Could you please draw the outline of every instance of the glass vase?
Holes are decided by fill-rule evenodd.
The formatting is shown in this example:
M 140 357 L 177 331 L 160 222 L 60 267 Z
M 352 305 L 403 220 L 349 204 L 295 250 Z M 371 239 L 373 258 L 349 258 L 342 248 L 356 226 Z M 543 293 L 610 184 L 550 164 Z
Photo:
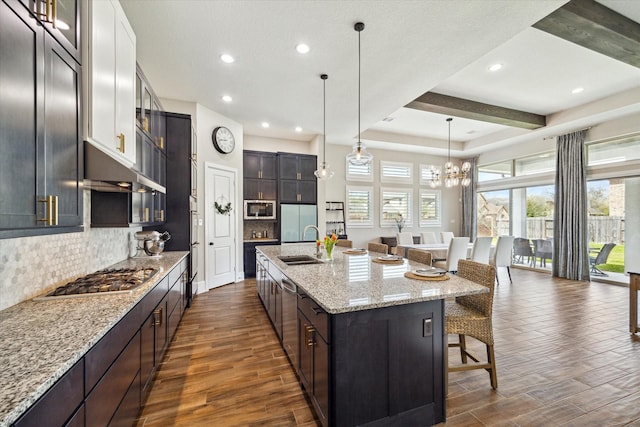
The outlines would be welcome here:
M 326 253 L 326 259 L 332 261 L 333 259 L 333 251 L 334 247 L 332 246 L 327 246 L 325 247 Z

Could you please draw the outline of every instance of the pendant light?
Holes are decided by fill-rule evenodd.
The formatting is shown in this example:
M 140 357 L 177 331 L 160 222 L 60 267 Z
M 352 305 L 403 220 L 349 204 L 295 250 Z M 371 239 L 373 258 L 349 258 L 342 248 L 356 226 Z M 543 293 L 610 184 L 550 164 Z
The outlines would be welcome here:
M 314 174 L 319 180 L 327 180 L 333 177 L 334 173 L 326 162 L 326 81 L 328 78 L 328 74 L 323 74 L 319 77 L 323 80 L 323 160 L 321 166 L 321 168 L 315 171 Z
M 454 165 L 451 159 L 450 149 L 451 141 L 451 126 L 452 118 L 447 118 L 448 126 L 448 159 L 444 166 L 444 171 L 442 178 L 440 169 L 434 166 L 431 167 L 431 176 L 430 186 L 434 188 L 441 186 L 441 180 L 444 179 L 445 187 L 450 188 L 460 185 L 464 186 L 468 186 L 471 181 L 469 174 L 471 167 L 470 162 L 464 162 L 461 167 Z
M 353 151 L 345 157 L 350 164 L 357 166 L 362 166 L 370 164 L 373 159 L 373 155 L 367 152 L 365 147 L 360 141 L 361 133 L 361 90 L 361 54 L 360 33 L 364 30 L 365 26 L 363 22 L 359 22 L 354 25 L 354 29 L 358 32 L 358 136 L 357 134 L 358 139 L 357 143 L 353 146 Z

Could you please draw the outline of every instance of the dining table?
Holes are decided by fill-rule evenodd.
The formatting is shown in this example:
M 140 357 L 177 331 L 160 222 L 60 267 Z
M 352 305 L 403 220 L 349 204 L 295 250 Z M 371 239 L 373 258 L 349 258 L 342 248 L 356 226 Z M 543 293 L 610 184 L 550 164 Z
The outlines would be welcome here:
M 398 245 L 397 248 L 396 254 L 401 256 L 406 257 L 408 249 L 419 249 L 427 251 L 432 254 L 432 260 L 442 260 L 446 259 L 448 254 L 449 244 L 441 243 L 433 243 L 429 244 Z M 467 257 L 470 257 L 472 248 L 473 248 L 473 243 L 469 243 L 468 246 Z

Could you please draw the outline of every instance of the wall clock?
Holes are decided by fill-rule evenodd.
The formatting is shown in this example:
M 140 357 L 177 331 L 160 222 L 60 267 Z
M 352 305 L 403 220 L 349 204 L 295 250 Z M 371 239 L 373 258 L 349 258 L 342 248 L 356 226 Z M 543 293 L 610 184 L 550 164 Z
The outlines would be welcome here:
M 231 131 L 227 128 L 223 126 L 214 128 L 212 135 L 212 140 L 213 144 L 217 151 L 221 153 L 226 154 L 230 153 L 234 150 L 235 146 L 235 139 Z

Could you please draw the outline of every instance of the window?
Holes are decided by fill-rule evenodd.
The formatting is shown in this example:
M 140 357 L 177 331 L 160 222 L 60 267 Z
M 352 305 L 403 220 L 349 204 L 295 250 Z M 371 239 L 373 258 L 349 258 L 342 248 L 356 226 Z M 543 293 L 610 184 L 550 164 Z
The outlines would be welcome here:
M 510 190 L 498 190 L 500 191 L 480 192 L 477 193 L 477 234 L 479 237 L 488 236 L 510 235 L 510 196 Z
M 640 159 L 640 135 L 597 143 L 587 145 L 588 166 L 602 164 L 627 161 Z
M 481 166 L 478 167 L 478 180 L 479 182 L 495 180 L 510 177 L 512 176 L 512 161 L 507 161 L 503 162 Z
M 351 181 L 366 181 L 370 182 L 373 181 L 373 162 L 366 165 L 353 165 L 346 161 L 346 180 Z
M 441 225 L 441 192 L 436 190 L 421 190 L 420 197 L 420 211 L 419 226 L 437 226 Z
M 406 163 L 385 161 L 381 161 L 380 166 L 381 172 L 380 181 L 383 182 L 412 184 L 412 173 L 413 165 L 410 163 Z
M 381 190 L 381 215 L 380 226 L 396 226 L 396 219 L 402 218 L 405 222 L 403 226 L 408 227 L 412 225 L 411 210 L 411 195 L 413 190 L 410 188 L 395 189 L 383 188 Z
M 515 175 L 518 176 L 555 171 L 555 152 L 550 152 L 515 160 Z
M 435 166 L 431 165 L 427 165 L 421 164 L 420 167 L 420 185 L 429 185 L 433 182 L 434 174 L 432 173 Z
M 346 210 L 347 216 L 347 224 L 351 227 L 365 227 L 369 228 L 373 226 L 373 187 L 363 187 L 347 186 L 347 192 L 346 196 L 347 204 Z

